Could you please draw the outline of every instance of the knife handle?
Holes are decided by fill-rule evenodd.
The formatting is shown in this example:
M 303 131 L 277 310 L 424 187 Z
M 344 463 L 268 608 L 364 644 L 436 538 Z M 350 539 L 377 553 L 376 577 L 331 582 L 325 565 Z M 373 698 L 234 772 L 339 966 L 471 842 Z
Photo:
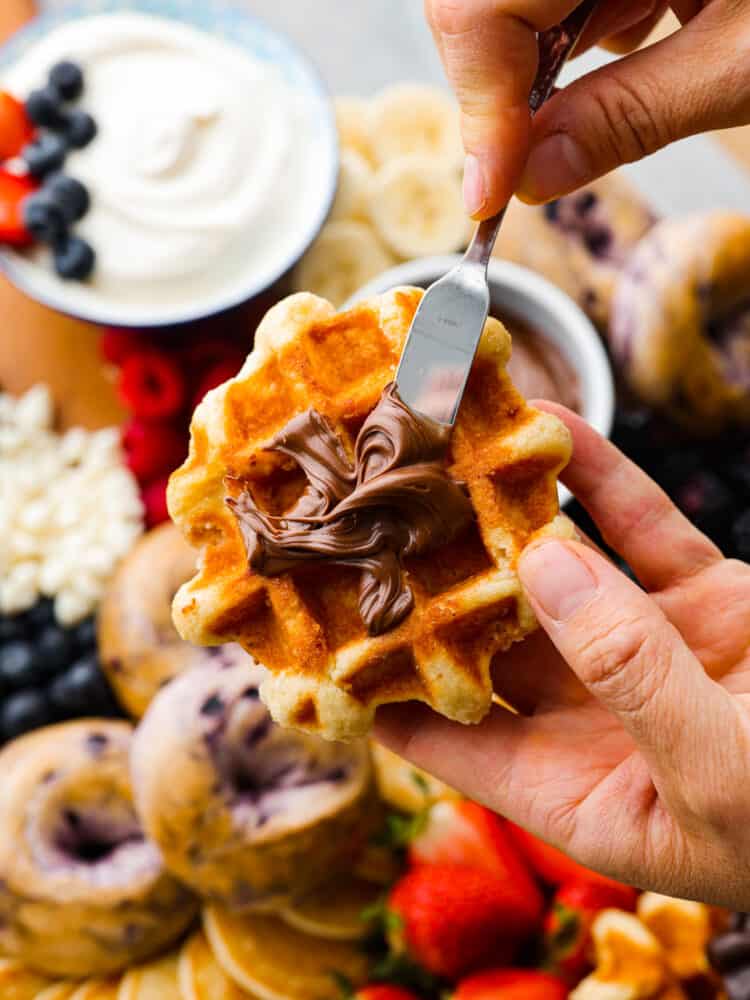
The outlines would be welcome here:
M 530 92 L 529 105 L 532 115 L 536 113 L 554 92 L 556 82 L 563 67 L 575 49 L 598 4 L 598 0 L 584 0 L 562 23 L 538 34 L 539 58 L 537 74 Z M 498 214 L 480 223 L 465 256 L 465 261 L 477 263 L 487 268 L 507 207 L 506 205 Z

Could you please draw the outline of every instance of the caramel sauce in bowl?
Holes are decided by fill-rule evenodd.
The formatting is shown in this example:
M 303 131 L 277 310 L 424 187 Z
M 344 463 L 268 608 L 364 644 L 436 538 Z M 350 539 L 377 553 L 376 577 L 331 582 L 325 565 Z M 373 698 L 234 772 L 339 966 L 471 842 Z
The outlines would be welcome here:
M 509 364 L 509 372 L 518 389 L 527 399 L 546 398 L 562 403 L 582 415 L 592 427 L 605 437 L 610 435 L 615 413 L 615 392 L 612 371 L 605 349 L 595 328 L 575 302 L 545 279 L 527 269 L 504 261 L 491 260 L 488 271 L 492 315 L 503 322 L 513 337 L 513 355 Z M 401 285 L 408 285 L 426 288 L 462 259 L 457 255 L 418 259 L 388 270 L 361 289 L 350 299 L 348 305 Z M 571 498 L 570 492 L 560 484 L 560 503 L 564 506 Z

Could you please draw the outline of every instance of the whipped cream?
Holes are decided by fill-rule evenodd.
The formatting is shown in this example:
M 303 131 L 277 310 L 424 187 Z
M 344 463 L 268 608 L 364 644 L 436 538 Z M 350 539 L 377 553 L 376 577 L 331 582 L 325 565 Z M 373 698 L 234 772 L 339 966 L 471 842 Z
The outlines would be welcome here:
M 53 63 L 70 58 L 81 64 L 87 84 L 80 105 L 93 115 L 100 131 L 89 147 L 69 154 L 64 170 L 88 185 L 93 207 L 76 229 L 97 251 L 97 268 L 88 285 L 64 285 L 52 272 L 47 250 L 37 249 L 26 255 L 13 254 L 21 278 L 32 293 L 64 300 L 69 310 L 130 323 L 170 322 L 241 300 L 252 278 L 266 283 L 274 278 L 314 234 L 329 177 L 331 152 L 321 147 L 320 97 L 291 89 L 275 65 L 257 60 L 237 46 L 175 21 L 131 12 L 82 18 L 59 27 L 29 49 L 0 79 L 0 84 L 22 98 L 44 82 Z

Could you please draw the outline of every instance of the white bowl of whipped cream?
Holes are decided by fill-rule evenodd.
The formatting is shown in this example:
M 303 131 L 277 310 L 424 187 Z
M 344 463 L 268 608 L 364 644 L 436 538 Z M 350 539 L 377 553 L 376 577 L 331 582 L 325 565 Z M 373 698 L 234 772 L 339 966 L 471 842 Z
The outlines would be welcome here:
M 119 327 L 159 327 L 199 319 L 239 305 L 268 288 L 297 262 L 316 236 L 329 211 L 335 193 L 338 168 L 338 145 L 331 101 L 315 70 L 290 42 L 243 11 L 215 0 L 81 0 L 39 17 L 0 50 L 0 86 L 22 100 L 44 83 L 51 66 L 68 59 L 82 66 L 86 87 L 80 103 L 97 121 L 97 136 L 86 148 L 70 150 L 63 170 L 87 186 L 92 206 L 75 230 L 96 252 L 95 270 L 86 281 L 64 281 L 56 275 L 47 248 L 0 251 L 0 265 L 10 279 L 31 297 L 76 317 Z

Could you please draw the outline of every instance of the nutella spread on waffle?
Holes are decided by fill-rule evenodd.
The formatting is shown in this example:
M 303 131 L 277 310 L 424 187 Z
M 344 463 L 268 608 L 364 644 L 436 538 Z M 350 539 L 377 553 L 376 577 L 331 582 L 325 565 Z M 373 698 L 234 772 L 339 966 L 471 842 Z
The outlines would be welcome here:
M 309 561 L 322 561 L 363 570 L 359 598 L 360 614 L 371 635 L 378 635 L 398 625 L 410 613 L 415 599 L 405 579 L 401 559 L 427 551 L 456 537 L 475 515 L 465 489 L 447 475 L 442 460 L 450 438 L 450 429 L 413 412 L 401 401 L 391 383 L 357 435 L 353 464 L 336 434 L 324 418 L 313 408 L 292 419 L 267 447 L 295 459 L 308 481 L 308 487 L 293 508 L 280 517 L 261 511 L 248 489 L 227 501 L 239 523 L 252 569 L 266 576 L 279 575 Z

